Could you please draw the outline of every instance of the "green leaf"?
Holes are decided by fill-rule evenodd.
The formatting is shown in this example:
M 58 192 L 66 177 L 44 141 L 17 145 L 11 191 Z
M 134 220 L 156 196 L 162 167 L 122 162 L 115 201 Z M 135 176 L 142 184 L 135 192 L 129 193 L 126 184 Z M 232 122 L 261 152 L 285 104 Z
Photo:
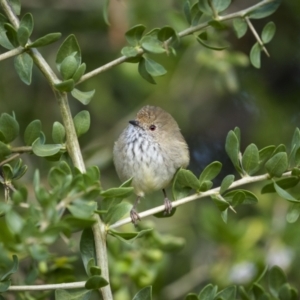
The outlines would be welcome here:
M 131 185 L 133 178 L 132 177 L 130 178 L 124 182 L 122 183 L 120 187 L 131 187 Z
M 259 169 L 259 152 L 257 146 L 254 144 L 250 144 L 245 150 L 245 151 L 242 157 L 242 165 L 244 170 L 247 174 L 252 175 Z
M 56 290 L 55 291 L 55 300 L 88 300 L 90 299 L 92 295 L 92 291 L 90 290 L 68 290 L 58 289 Z
M 248 294 L 243 286 L 239 286 L 238 289 L 239 287 L 239 292 L 241 299 L 242 300 L 251 300 Z
M 19 46 L 19 44 L 17 36 L 17 32 L 15 28 L 10 24 L 9 23 L 5 23 L 4 26 L 5 31 L 6 29 L 6 35 L 9 41 L 15 48 Z
M 28 124 L 28 125 L 25 130 L 24 135 L 24 141 L 27 146 L 32 145 L 33 142 L 38 138 L 39 138 L 42 127 L 41 121 L 39 120 L 35 120 Z
M 59 144 L 63 144 L 65 142 L 66 134 L 64 126 L 59 122 L 57 121 L 55 122 L 54 122 L 52 130 L 52 138 L 54 142 L 55 143 Z
M 12 167 L 8 164 L 4 164 L 6 165 L 3 165 L 2 169 L 3 177 L 6 181 L 11 181 L 13 176 L 13 172 Z
M 139 53 L 139 52 L 138 48 L 129 46 L 126 46 L 122 48 L 121 53 L 123 55 L 127 57 L 136 57 Z
M 260 68 L 261 64 L 261 53 L 262 47 L 256 42 L 251 49 L 250 54 L 250 60 L 253 66 L 257 68 Z
M 125 37 L 128 43 L 133 46 L 137 46 L 139 43 L 146 28 L 144 25 L 140 24 L 137 25 L 131 28 L 125 33 Z
M 72 231 L 73 232 L 81 231 L 82 230 L 86 228 L 89 228 L 97 221 L 93 218 L 79 218 L 72 215 L 67 215 L 63 220 L 69 227 Z
M 11 281 L 9 280 L 5 280 L 7 281 L 0 281 L 0 293 L 7 291 L 11 284 Z M 5 298 L 1 298 L 4 300 L 5 300 Z
M 32 14 L 28 13 L 26 13 L 21 19 L 19 27 L 17 31 L 17 37 L 20 45 L 24 47 L 27 44 L 28 40 L 32 33 L 34 24 Z
M 199 300 L 198 296 L 196 295 L 198 294 L 193 293 L 189 293 L 185 298 L 185 300 Z
M 213 286 L 212 284 L 208 284 L 200 291 L 199 296 L 198 296 L 200 300 L 212 300 L 214 299 L 217 292 L 217 286 Z
M 91 277 L 86 281 L 85 288 L 89 290 L 94 289 L 99 289 L 109 284 L 106 279 L 105 280 L 102 276 L 96 275 Z
M 202 192 L 207 191 L 212 188 L 213 184 L 213 182 L 211 181 L 205 181 L 201 183 L 199 191 Z
M 270 146 L 265 147 L 260 150 L 259 151 L 259 156 L 260 164 L 261 164 L 268 160 L 272 155 L 273 154 L 276 147 L 272 145 Z
M 2 113 L 0 117 L 0 131 L 2 134 L 5 140 L 4 141 L 5 143 L 9 143 L 16 139 L 19 134 L 19 124 L 16 120 L 14 116 L 15 115 L 11 116 L 10 115 L 6 113 Z
M 158 40 L 159 40 L 163 42 L 168 41 L 166 40 L 172 39 L 172 43 L 180 41 L 177 33 L 172 27 L 168 26 L 164 26 L 158 31 L 157 36 Z
M 241 169 L 239 165 L 239 157 L 240 149 L 239 151 L 240 144 L 239 140 L 235 133 L 231 130 L 228 134 L 226 139 L 225 148 L 227 154 L 231 160 L 235 168 L 240 172 L 241 172 Z
M 80 241 L 80 251 L 82 260 L 87 274 L 89 273 L 88 263 L 91 259 L 95 259 L 93 260 L 96 261 L 96 253 L 94 241 L 94 237 L 93 232 L 91 228 L 87 228 L 83 230 Z
M 59 39 L 60 39 L 62 34 L 60 33 L 51 33 L 37 39 L 33 42 L 27 45 L 26 48 L 36 48 L 45 46 L 51 44 L 55 42 Z
M 274 155 L 280 152 L 286 152 L 286 146 L 283 144 L 279 144 L 281 145 L 278 145 L 274 151 Z
M 201 18 L 203 14 L 203 12 L 199 10 L 199 8 L 197 2 L 191 7 L 191 25 L 194 26 L 198 25 L 200 22 Z
M 76 115 L 73 120 L 77 136 L 78 137 L 79 137 L 88 131 L 90 127 L 90 115 L 88 111 L 87 110 L 83 110 Z
M 218 195 L 211 195 L 211 198 L 221 212 L 225 211 L 230 205 L 222 196 Z
M 149 52 L 158 54 L 166 52 L 165 48 L 163 47 L 163 43 L 159 40 L 158 40 L 157 36 L 156 36 L 152 34 L 148 34 L 144 36 L 141 41 L 141 45 L 144 50 Z
M 61 190 L 61 191 L 67 187 L 69 187 L 71 183 L 72 179 L 72 175 L 70 174 L 67 175 L 62 169 L 56 167 L 52 167 L 54 168 L 51 168 L 48 174 L 48 181 L 50 186 L 54 189 L 56 188 Z M 76 200 L 74 201 L 80 201 L 78 200 L 80 199 Z
M 20 15 L 21 11 L 21 1 L 19 0 L 9 0 L 10 6 L 11 4 L 12 9 L 16 15 Z
M 18 266 L 19 264 L 17 255 L 12 255 L 13 260 L 13 264 L 11 268 L 3 275 L 2 276 L 0 280 L 0 282 L 2 282 L 8 280 L 12 274 L 16 273 L 18 269 Z
M 67 80 L 71 78 L 72 78 L 79 66 L 78 60 L 75 57 L 75 53 L 73 53 L 73 54 L 66 57 L 64 59 L 61 63 L 60 66 L 60 72 L 62 76 L 63 80 Z
M 154 214 L 153 215 L 154 217 L 159 218 L 169 218 L 173 216 L 176 212 L 177 208 L 175 207 L 174 209 L 173 207 L 170 213 L 167 213 L 164 211 Z
M 237 18 L 233 20 L 233 26 L 235 33 L 238 39 L 242 37 L 246 34 L 248 27 L 247 23 L 244 18 Z
M 105 22 L 109 27 L 110 25 L 110 23 L 108 18 L 109 6 L 110 0 L 104 0 L 103 11 L 103 18 Z
M 287 222 L 292 223 L 296 222 L 298 220 L 300 213 L 300 204 L 298 203 L 292 203 L 289 208 L 287 213 L 286 218 Z
M 75 83 L 73 79 L 70 79 L 54 84 L 54 86 L 58 91 L 63 92 L 70 92 L 74 89 L 75 85 Z
M 120 232 L 110 229 L 108 230 L 108 234 L 109 234 L 121 240 L 122 241 L 129 241 L 131 242 L 138 238 L 140 238 L 148 234 L 154 229 L 150 228 L 149 229 L 145 229 L 138 232 Z
M 7 145 L 0 141 L 0 157 L 3 158 L 7 156 L 11 153 L 11 151 L 8 147 Z
M 155 84 L 156 84 L 156 83 L 153 78 L 149 73 L 146 68 L 146 62 L 145 58 L 142 57 L 138 65 L 138 69 L 139 73 L 141 76 L 143 78 L 150 83 Z
M 293 177 L 283 178 L 282 178 L 276 181 L 276 183 L 277 185 L 285 190 L 291 188 L 295 186 L 299 183 L 300 179 L 300 178 L 296 176 L 291 176 Z M 262 188 L 261 193 L 263 194 L 267 193 L 271 193 L 276 192 L 273 182 L 268 184 L 267 184 Z
M 281 287 L 287 282 L 286 277 L 284 273 L 281 268 L 277 266 L 273 266 L 270 270 L 269 272 L 268 281 L 269 289 L 271 293 L 274 297 L 278 297 L 278 293 Z
M 25 47 L 25 45 L 26 45 L 29 38 L 29 32 L 27 28 L 23 26 L 20 26 L 17 31 L 17 36 L 18 42 L 20 46 Z
M 10 210 L 6 213 L 5 218 L 7 226 L 9 229 L 13 234 L 20 234 L 25 224 L 25 222 L 23 218 L 16 212 L 14 210 Z
M 163 66 L 153 60 L 148 58 L 144 58 L 145 60 L 145 67 L 148 73 L 152 76 L 161 76 L 167 73 L 167 72 Z
M 225 210 L 221 212 L 221 217 L 224 223 L 227 224 L 228 216 L 228 208 L 226 209 Z M 216 299 L 222 299 L 224 298 L 219 298 L 219 297 Z
M 149 287 L 146 287 L 142 289 L 136 294 L 132 300 L 152 300 L 152 286 L 147 286 Z
M 278 195 L 283 198 L 291 202 L 293 202 L 300 203 L 300 200 L 299 200 L 294 197 L 289 193 L 280 187 L 274 182 L 274 187 Z
M 132 206 L 131 204 L 126 202 L 123 202 L 111 207 L 110 207 L 107 213 L 104 217 L 105 223 L 109 224 L 113 224 L 121 219 L 126 214 L 131 210 Z
M 14 66 L 16 71 L 20 78 L 25 84 L 30 85 L 31 83 L 32 73 L 33 61 L 30 55 L 26 53 L 22 53 L 20 54 L 14 58 Z
M 228 8 L 231 2 L 231 0 L 212 0 L 211 3 L 213 6 L 216 12 L 221 12 Z M 208 0 L 199 0 L 198 2 L 199 8 L 202 12 L 208 15 L 212 15 L 213 13 L 213 12 Z
M 235 178 L 235 176 L 233 175 L 227 175 L 222 181 L 220 189 L 220 194 L 223 194 L 230 186 L 233 182 Z
M 231 300 L 236 298 L 236 286 L 231 286 L 229 287 L 228 287 L 218 293 L 217 292 L 216 298 L 220 297 L 221 298 L 228 300 Z
M 257 197 L 251 192 L 246 190 L 240 189 L 239 190 L 235 190 L 227 192 L 223 197 L 229 202 L 233 202 L 234 197 L 237 193 L 241 192 L 245 194 L 245 198 L 244 199 L 243 204 L 256 204 L 258 201 Z
M 186 0 L 183 7 L 184 14 L 186 19 L 189 25 L 190 23 L 190 26 L 192 21 L 191 14 L 191 6 L 189 0 Z
M 206 41 L 207 39 L 207 35 L 204 31 L 203 33 L 199 34 L 197 38 L 197 41 L 203 46 L 207 48 L 212 50 L 221 51 L 227 48 L 229 47 L 227 46 L 220 47 L 214 46 L 209 45 L 203 41 Z
M 10 50 L 14 48 L 14 47 L 9 40 L 6 34 L 6 29 L 4 27 L 5 23 L 9 22 L 8 21 L 6 18 L 6 17 L 1 14 L 0 15 L 0 45 L 5 48 Z
M 131 195 L 133 191 L 133 187 L 120 187 L 118 188 L 111 188 L 107 190 L 101 192 L 101 196 L 109 198 L 116 198 L 114 197 L 121 198 L 125 198 Z
M 253 293 L 255 297 L 255 299 L 260 299 L 260 295 L 261 297 L 264 293 L 265 294 L 264 288 L 259 284 L 258 283 L 254 283 L 252 287 Z
M 175 174 L 172 187 L 172 192 L 174 200 L 180 199 L 185 197 L 189 195 L 191 190 L 191 188 L 190 187 L 182 186 L 180 182 L 181 181 L 177 181 L 178 172 Z M 199 190 L 201 187 L 200 185 Z
M 299 298 L 298 292 L 295 288 L 291 288 L 290 290 L 291 292 L 291 296 L 290 300 L 298 300 Z
M 291 290 L 291 288 L 289 284 L 287 283 L 283 285 L 282 285 L 278 293 L 279 299 L 282 300 L 290 300 L 292 295 Z
M 77 69 L 74 75 L 73 74 L 73 78 L 74 82 L 78 82 L 84 74 L 86 70 L 86 64 L 84 63 L 82 63 Z
M 91 100 L 95 93 L 95 90 L 88 91 L 84 92 L 79 90 L 75 88 L 71 91 L 72 96 L 83 104 L 85 105 L 89 104 Z
M 78 67 L 81 63 L 81 51 L 79 45 L 75 36 L 73 35 L 69 35 L 64 41 L 61 45 L 56 56 L 56 62 L 57 68 L 60 72 L 61 70 L 61 65 L 67 56 L 74 56 L 75 60 L 76 58 L 77 65 Z
M 281 2 L 281 0 L 273 0 L 258 8 L 248 13 L 249 18 L 258 19 L 264 18 L 272 14 L 276 11 L 279 6 Z
M 204 168 L 204 169 L 201 173 L 199 179 L 200 184 L 205 181 L 213 180 L 220 172 L 222 167 L 222 165 L 220 162 L 216 161 L 214 162 L 213 162 Z
M 245 200 L 246 196 L 244 192 L 242 191 L 238 191 L 234 193 L 231 202 L 232 200 L 232 206 L 235 207 L 239 205 L 243 204 L 243 203 Z
M 270 176 L 274 177 L 281 177 L 282 173 L 287 170 L 288 164 L 287 153 L 283 152 L 279 152 L 272 157 L 266 162 L 265 167 Z
M 35 140 L 35 141 L 32 145 L 32 149 L 35 155 L 39 156 L 40 157 L 45 157 L 52 156 L 56 154 L 60 151 L 61 147 L 61 145 L 59 144 L 42 144 L 40 138 L 39 138 Z
M 92 275 L 101 275 L 101 268 L 97 266 L 92 266 L 91 268 L 90 266 L 90 271 Z
M 212 20 L 208 22 L 209 25 L 218 30 L 222 30 L 227 29 L 227 26 L 221 22 L 214 20 Z
M 275 34 L 276 30 L 276 26 L 274 22 L 270 22 L 266 24 L 263 29 L 261 38 L 264 44 L 269 43 L 271 41 Z
M 177 173 L 175 178 L 174 179 L 173 189 L 175 185 L 177 190 L 178 189 L 187 187 L 193 189 L 197 191 L 199 190 L 201 186 L 199 181 L 195 175 L 190 171 L 185 169 L 180 169 Z M 178 198 L 173 198 L 176 199 Z

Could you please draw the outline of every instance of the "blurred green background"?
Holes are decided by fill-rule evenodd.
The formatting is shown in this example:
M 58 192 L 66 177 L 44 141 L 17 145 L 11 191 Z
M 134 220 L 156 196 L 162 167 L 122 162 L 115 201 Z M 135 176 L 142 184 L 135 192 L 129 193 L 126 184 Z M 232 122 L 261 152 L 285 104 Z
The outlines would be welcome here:
M 85 82 L 78 87 L 82 90 L 97 89 L 92 102 L 86 107 L 73 98 L 69 99 L 73 115 L 86 108 L 91 114 L 91 130 L 80 139 L 86 165 L 99 165 L 101 172 L 101 183 L 105 189 L 120 184 L 114 169 L 112 159 L 113 143 L 127 123 L 144 104 L 159 105 L 172 114 L 179 124 L 190 148 L 191 162 L 189 167 L 197 176 L 206 165 L 216 160 L 223 162 L 223 169 L 216 184 L 226 175 L 235 173 L 225 153 L 224 145 L 227 132 L 237 126 L 242 130 L 242 150 L 250 143 L 256 143 L 259 149 L 271 144 L 290 143 L 293 132 L 300 122 L 300 6 L 298 0 L 284 1 L 276 13 L 267 18 L 252 21 L 259 34 L 267 21 L 274 21 L 278 29 L 271 43 L 267 45 L 271 58 L 262 55 L 262 67 L 258 70 L 249 64 L 248 55 L 255 40 L 250 31 L 240 40 L 236 38 L 229 22 L 228 29 L 213 36 L 213 42 L 219 43 L 221 37 L 231 46 L 225 51 L 212 51 L 204 48 L 192 37 L 183 38 L 175 56 L 158 55 L 154 57 L 169 71 L 164 77 L 156 78 L 157 84 L 152 86 L 139 76 L 136 64 L 122 64 Z M 133 293 L 138 289 L 136 285 L 144 285 L 154 281 L 155 299 L 182 299 L 186 293 L 199 290 L 205 283 L 212 282 L 222 287 L 233 283 L 246 285 L 267 265 L 278 264 L 286 271 L 291 282 L 299 289 L 300 246 L 299 221 L 290 225 L 286 221 L 287 203 L 274 194 L 260 195 L 261 183 L 250 187 L 260 200 L 258 205 L 239 208 L 236 214 L 230 212 L 228 224 L 223 223 L 218 210 L 210 199 L 195 201 L 178 208 L 174 217 L 167 219 L 148 218 L 142 226 L 154 226 L 162 234 L 168 234 L 185 239 L 185 245 L 178 251 L 170 253 L 155 251 L 157 261 L 149 259 L 139 253 L 139 258 L 134 255 L 146 245 L 152 249 L 145 240 L 127 246 L 111 238 L 108 243 L 112 252 L 110 261 L 115 289 L 117 293 L 116 299 L 126 299 L 126 289 L 129 285 Z M 76 35 L 82 51 L 83 60 L 90 71 L 120 56 L 120 49 L 127 44 L 123 35 L 132 25 L 143 24 L 149 29 L 169 25 L 180 31 L 188 27 L 182 12 L 183 1 L 153 1 L 111 0 L 109 14 L 111 26 L 105 24 L 102 17 L 103 1 L 95 0 L 81 1 L 67 0 L 61 1 L 29 0 L 22 3 L 22 10 L 33 14 L 35 27 L 32 38 L 34 39 L 51 32 L 61 32 L 64 38 L 72 33 Z M 0 62 L 0 112 L 14 112 L 21 126 L 21 134 L 31 120 L 40 119 L 49 142 L 53 122 L 61 120 L 58 106 L 50 88 L 38 69 L 34 67 L 32 84 L 28 87 L 19 80 L 13 68 L 13 59 Z M 30 186 L 35 168 L 40 168 L 45 176 L 50 164 L 30 155 L 22 155 L 29 169 L 23 183 Z M 162 196 L 159 192 L 146 196 L 139 207 L 139 212 L 162 203 Z M 144 264 L 145 276 L 133 284 L 126 278 L 126 270 L 130 272 L 137 267 L 133 262 Z M 55 70 L 55 56 L 59 46 L 58 42 L 39 51 Z M 257 1 L 235 0 L 228 11 L 233 12 L 249 6 Z M 24 143 L 21 138 L 14 144 L 20 146 Z M 118 259 L 131 263 L 121 265 Z M 132 224 L 126 227 L 133 231 Z M 154 221 L 152 225 L 147 222 Z

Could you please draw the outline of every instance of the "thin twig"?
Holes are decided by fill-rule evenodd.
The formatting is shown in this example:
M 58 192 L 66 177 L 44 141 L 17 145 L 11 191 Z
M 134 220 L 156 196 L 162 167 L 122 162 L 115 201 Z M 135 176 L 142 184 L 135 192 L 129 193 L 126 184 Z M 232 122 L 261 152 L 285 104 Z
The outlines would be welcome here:
M 245 17 L 245 19 L 249 27 L 257 41 L 262 48 L 265 53 L 269 58 L 270 56 L 268 52 L 261 39 L 256 30 L 252 24 L 249 18 L 250 17 Z
M 11 148 L 11 152 L 14 153 L 23 154 L 21 153 L 26 153 L 30 152 L 28 153 L 32 152 L 32 147 L 30 146 L 22 146 L 20 147 L 15 147 Z
M 198 199 L 207 197 L 216 194 L 218 194 L 220 190 L 220 186 L 216 188 L 212 189 L 205 192 L 197 193 L 186 197 L 172 202 L 172 207 L 177 207 L 184 204 Z M 244 177 L 232 183 L 232 184 L 229 189 L 235 188 L 239 186 L 251 183 L 269 179 L 271 175 L 267 174 L 262 174 L 264 175 L 252 176 Z M 139 213 L 139 216 L 141 219 L 155 214 L 161 212 L 165 210 L 165 205 L 161 205 L 143 212 Z M 131 223 L 131 219 L 132 218 L 128 217 L 126 218 L 121 220 L 109 226 L 109 229 L 113 229 L 129 223 Z M 282 177 L 287 177 L 291 176 L 291 172 L 287 172 L 282 175 Z
M 79 282 L 66 283 L 56 284 L 36 285 L 30 285 L 10 286 L 8 289 L 8 291 L 37 291 L 41 290 L 43 291 L 47 290 L 66 289 L 73 289 L 84 288 L 85 286 L 86 281 L 81 281 Z
M 11 57 L 16 56 L 22 53 L 23 51 L 24 53 L 24 49 L 22 47 L 18 47 L 18 48 L 13 49 L 6 52 L 2 54 L 0 54 L 0 61 L 7 59 Z
M 0 162 L 0 167 L 6 164 L 7 163 L 8 163 L 13 160 L 20 156 L 20 153 L 15 153 L 17 154 L 12 155 L 6 159 Z

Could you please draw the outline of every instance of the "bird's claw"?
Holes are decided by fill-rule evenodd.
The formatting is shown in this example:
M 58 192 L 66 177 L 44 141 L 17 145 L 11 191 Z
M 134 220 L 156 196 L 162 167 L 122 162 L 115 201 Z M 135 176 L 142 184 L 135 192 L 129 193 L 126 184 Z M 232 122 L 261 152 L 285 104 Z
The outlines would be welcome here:
M 164 215 L 171 214 L 172 208 L 173 208 L 172 203 L 167 197 L 164 199 L 164 204 L 165 208 Z
M 137 221 L 140 221 L 141 220 L 139 215 L 135 209 L 131 209 L 130 214 L 130 216 L 131 220 L 135 227 L 137 225 Z

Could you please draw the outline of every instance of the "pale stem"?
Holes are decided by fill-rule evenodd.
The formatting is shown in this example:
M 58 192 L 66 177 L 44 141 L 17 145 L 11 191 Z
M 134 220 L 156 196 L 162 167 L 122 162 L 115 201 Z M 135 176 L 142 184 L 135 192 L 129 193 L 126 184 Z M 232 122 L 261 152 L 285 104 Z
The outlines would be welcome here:
M 184 204 L 198 199 L 207 197 L 213 195 L 218 195 L 221 187 L 217 187 L 208 191 L 194 194 L 178 200 L 173 201 L 172 204 L 173 207 L 177 207 Z M 262 174 L 264 175 L 253 176 L 249 177 L 251 176 L 244 177 L 236 181 L 231 184 L 230 189 L 238 187 L 247 184 L 251 183 L 265 180 L 270 179 L 270 175 L 268 174 Z M 165 205 L 161 205 L 143 212 L 139 213 L 139 215 L 141 219 L 155 214 L 161 212 L 165 210 Z M 123 219 L 109 226 L 109 229 L 113 229 L 132 222 L 130 217 L 127 218 Z M 287 177 L 291 176 L 291 172 L 287 172 L 282 175 L 282 177 Z
M 269 58 L 270 56 L 260 37 L 252 24 L 249 18 L 247 17 L 245 17 L 245 19 L 249 27 L 257 41 L 262 48 L 265 53 Z
M 65 289 L 73 289 L 84 288 L 85 286 L 86 281 L 82 281 L 80 282 L 66 283 L 56 284 L 36 285 L 27 285 L 21 286 L 23 285 L 15 286 L 10 286 L 8 289 L 8 291 L 37 291 L 39 290 L 44 291 L 48 290 Z
M 24 53 L 24 49 L 22 47 L 18 47 L 18 48 L 13 49 L 6 52 L 2 54 L 0 54 L 0 61 L 7 59 L 11 57 L 16 56 L 22 53 L 23 51 Z
M 0 167 L 5 164 L 8 163 L 13 160 L 20 156 L 20 153 L 15 153 L 17 154 L 12 155 L 6 159 L 0 162 Z

